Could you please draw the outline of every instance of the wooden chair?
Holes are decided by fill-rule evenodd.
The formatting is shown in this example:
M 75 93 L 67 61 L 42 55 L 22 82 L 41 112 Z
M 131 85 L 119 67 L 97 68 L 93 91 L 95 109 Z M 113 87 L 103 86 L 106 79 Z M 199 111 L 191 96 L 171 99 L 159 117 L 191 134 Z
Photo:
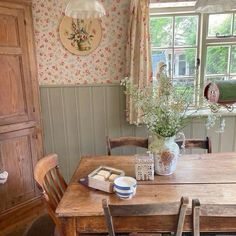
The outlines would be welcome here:
M 190 149 L 195 148 L 206 149 L 207 151 L 207 153 L 212 153 L 212 149 L 211 142 L 210 138 L 206 137 L 206 139 L 186 139 L 185 142 L 185 149 Z M 177 141 L 175 142 L 179 145 L 180 149 L 183 143 L 182 139 L 181 141 Z
M 107 146 L 107 154 L 110 155 L 111 155 L 111 151 L 114 147 L 115 148 L 123 146 L 133 146 L 145 148 L 147 149 L 148 147 L 148 138 L 136 137 L 126 137 L 114 138 L 112 139 L 108 137 L 106 138 Z
M 200 204 L 200 201 L 197 199 L 193 199 L 192 202 L 192 208 L 193 228 L 193 236 L 200 236 L 200 231 L 201 233 L 200 226 L 200 217 L 221 217 L 222 220 L 222 222 L 224 217 L 236 217 L 236 205 L 216 204 Z
M 58 158 L 57 154 L 51 154 L 47 156 L 39 160 L 39 161 L 36 165 L 34 171 L 34 177 L 36 181 L 43 191 L 44 198 L 48 209 L 49 214 L 53 220 L 60 235 L 63 235 L 61 231 L 61 224 L 59 218 L 56 216 L 55 211 L 67 187 L 67 185 L 64 179 L 60 173 L 59 171 L 58 164 Z
M 185 218 L 186 213 L 189 201 L 189 199 L 185 197 L 181 197 L 181 202 L 173 203 L 166 203 L 146 204 L 120 205 L 116 205 L 108 204 L 107 200 L 103 199 L 102 203 L 105 217 L 108 230 L 109 236 L 115 236 L 115 231 L 113 223 L 113 217 L 122 217 L 142 216 L 165 215 L 178 215 L 178 221 L 176 229 L 176 236 L 181 236 L 182 234 Z M 129 235 L 136 236 L 147 236 L 154 235 L 153 233 L 151 234 L 145 233 L 147 234 L 141 233 L 132 233 Z

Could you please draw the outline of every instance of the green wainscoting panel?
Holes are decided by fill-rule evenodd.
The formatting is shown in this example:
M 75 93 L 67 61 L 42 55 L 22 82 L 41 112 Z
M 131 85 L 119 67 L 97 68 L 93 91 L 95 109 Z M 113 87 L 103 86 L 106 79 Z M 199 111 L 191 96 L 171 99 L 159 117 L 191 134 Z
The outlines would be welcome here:
M 117 84 L 113 85 L 73 86 L 40 86 L 44 140 L 44 154 L 55 152 L 59 155 L 60 167 L 65 178 L 69 180 L 79 162 L 81 156 L 86 155 L 106 155 L 106 145 L 105 138 L 107 135 L 112 137 L 125 136 L 148 136 L 145 127 L 138 127 L 128 124 L 125 119 L 125 97 L 122 88 Z M 236 117 L 227 115 L 225 132 L 220 134 L 214 131 L 217 129 L 205 130 L 205 119 L 195 121 L 190 125 L 183 129 L 187 138 L 195 137 L 196 138 L 203 138 L 207 136 L 211 137 L 214 152 L 236 151 Z M 131 147 L 115 149 L 113 154 L 120 155 L 130 154 L 138 152 L 145 152 L 145 150 Z

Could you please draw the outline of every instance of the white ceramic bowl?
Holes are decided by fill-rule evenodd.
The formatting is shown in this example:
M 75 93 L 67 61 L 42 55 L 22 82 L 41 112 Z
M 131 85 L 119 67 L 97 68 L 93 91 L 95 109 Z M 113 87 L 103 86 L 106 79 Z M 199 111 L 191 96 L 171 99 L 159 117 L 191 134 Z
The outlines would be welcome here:
M 129 199 L 133 197 L 136 194 L 137 182 L 134 178 L 126 176 L 122 176 L 115 179 L 114 184 L 114 190 L 117 196 L 122 199 Z

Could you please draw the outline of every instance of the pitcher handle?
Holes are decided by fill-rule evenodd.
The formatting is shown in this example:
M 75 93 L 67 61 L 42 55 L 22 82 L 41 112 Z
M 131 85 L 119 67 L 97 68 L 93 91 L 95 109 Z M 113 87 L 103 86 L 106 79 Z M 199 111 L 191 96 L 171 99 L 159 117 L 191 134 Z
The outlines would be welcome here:
M 133 186 L 130 187 L 132 192 L 132 197 L 135 196 L 136 192 L 136 188 Z
M 178 132 L 176 136 L 178 138 L 182 139 L 183 141 L 181 147 L 181 149 L 185 149 L 185 144 L 186 138 L 184 133 L 182 132 Z

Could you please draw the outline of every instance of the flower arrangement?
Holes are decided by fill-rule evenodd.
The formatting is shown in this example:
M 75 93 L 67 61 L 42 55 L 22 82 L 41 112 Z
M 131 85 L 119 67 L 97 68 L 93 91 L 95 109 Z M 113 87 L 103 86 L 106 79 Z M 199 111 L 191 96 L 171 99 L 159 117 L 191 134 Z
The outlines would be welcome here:
M 77 49 L 81 51 L 84 50 L 90 50 L 91 47 L 89 46 L 91 43 L 91 41 L 94 36 L 89 31 L 89 26 L 84 22 L 86 21 L 82 20 L 77 19 L 77 20 L 72 22 L 72 32 L 68 38 L 68 39 L 72 40 L 72 43 L 71 43 L 73 47 L 77 47 Z M 85 44 L 87 45 L 84 45 Z
M 158 87 L 153 86 L 153 85 L 145 88 L 139 89 L 134 85 L 126 78 L 122 81 L 122 85 L 126 87 L 125 93 L 132 98 L 135 106 L 140 112 L 140 117 L 141 122 L 147 125 L 148 130 L 152 133 L 161 137 L 171 137 L 175 135 L 185 126 L 191 121 L 191 115 L 196 112 L 196 110 L 190 113 L 189 112 L 193 99 L 193 92 L 191 87 L 187 86 L 183 89 L 176 89 L 173 85 L 170 78 L 166 74 L 163 67 L 158 75 Z
M 171 78 L 165 73 L 165 63 L 159 63 L 157 77 L 157 86 L 151 85 L 144 88 L 138 88 L 138 86 L 132 84 L 128 78 L 126 78 L 120 83 L 126 88 L 125 93 L 132 98 L 134 104 L 138 111 L 139 121 L 147 126 L 148 129 L 151 134 L 148 150 L 154 155 L 155 163 L 155 173 L 161 175 L 171 175 L 175 170 L 180 151 L 179 147 L 175 141 L 175 136 L 178 134 L 183 137 L 182 149 L 185 145 L 185 137 L 181 130 L 195 118 L 199 116 L 198 112 L 202 106 L 197 109 L 192 109 L 194 94 L 194 90 L 188 85 L 181 87 L 175 87 L 172 82 Z M 206 126 L 209 128 L 215 125 L 215 121 L 219 118 L 214 112 L 209 114 Z M 203 104 L 208 108 L 215 105 L 207 102 Z

